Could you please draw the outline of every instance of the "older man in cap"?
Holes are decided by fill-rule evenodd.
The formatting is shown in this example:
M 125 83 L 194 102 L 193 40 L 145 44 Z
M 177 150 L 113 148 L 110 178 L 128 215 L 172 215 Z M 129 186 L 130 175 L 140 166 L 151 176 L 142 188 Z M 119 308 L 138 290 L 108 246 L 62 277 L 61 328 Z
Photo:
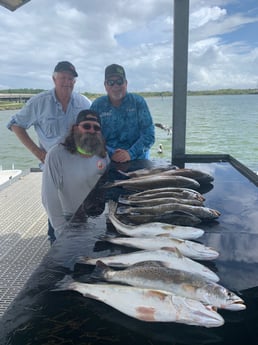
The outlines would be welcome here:
M 84 96 L 77 93 L 73 92 L 74 87 L 78 74 L 73 64 L 68 61 L 60 61 L 55 67 L 52 77 L 55 87 L 51 90 L 42 92 L 32 97 L 19 112 L 15 114 L 7 125 L 7 128 L 13 131 L 22 143 L 40 162 L 40 167 L 43 168 L 47 151 L 54 145 L 62 141 L 69 131 L 71 127 L 76 121 L 77 114 L 82 110 L 90 108 L 91 101 Z M 33 140 L 26 130 L 33 126 L 38 138 L 38 144 Z M 50 239 L 54 239 L 53 231 L 50 223 L 48 232 Z
M 42 199 L 49 218 L 55 230 L 56 238 L 63 231 L 70 220 L 104 174 L 110 161 L 106 150 L 104 138 L 102 137 L 99 117 L 97 113 L 91 110 L 83 110 L 78 115 L 75 125 L 71 128 L 70 132 L 63 143 L 56 145 L 47 153 L 44 171 L 43 170 L 42 193 Z
M 105 72 L 105 78 L 104 85 L 108 95 L 96 99 L 92 104 L 91 108 L 99 113 L 101 120 L 103 135 L 106 141 L 107 148 L 111 159 L 115 162 L 125 162 L 137 159 L 144 159 L 149 157 L 149 151 L 155 140 L 154 127 L 152 118 L 149 110 L 144 98 L 139 95 L 127 92 L 127 83 L 125 71 L 123 67 L 117 64 L 113 64 L 106 67 Z
M 12 130 L 29 151 L 37 157 L 42 164 L 45 160 L 46 152 L 55 144 L 61 142 L 68 132 L 71 126 L 76 121 L 76 117 L 79 111 L 90 107 L 91 101 L 84 96 L 73 92 L 74 86 L 78 75 L 74 66 L 69 61 L 61 61 L 55 67 L 52 78 L 55 86 L 52 90 L 42 92 L 32 97 L 17 114 L 15 114 L 7 125 L 8 129 Z M 33 126 L 38 137 L 38 144 L 35 143 L 26 130 Z

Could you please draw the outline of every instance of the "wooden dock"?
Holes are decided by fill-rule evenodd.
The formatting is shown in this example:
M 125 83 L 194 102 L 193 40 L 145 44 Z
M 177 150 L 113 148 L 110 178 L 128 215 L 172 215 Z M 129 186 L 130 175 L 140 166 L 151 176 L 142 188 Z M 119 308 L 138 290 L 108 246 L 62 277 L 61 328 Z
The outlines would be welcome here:
M 17 295 L 49 249 L 50 245 L 47 236 L 47 217 L 41 202 L 41 184 L 42 172 L 31 172 L 9 181 L 0 189 L 0 316 L 2 316 L 10 304 Z

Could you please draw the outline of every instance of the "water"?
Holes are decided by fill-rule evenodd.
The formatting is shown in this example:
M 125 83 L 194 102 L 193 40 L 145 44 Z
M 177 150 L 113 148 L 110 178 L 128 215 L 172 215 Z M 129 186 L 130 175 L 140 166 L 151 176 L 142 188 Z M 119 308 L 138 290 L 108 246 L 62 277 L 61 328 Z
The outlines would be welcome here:
M 258 97 L 254 95 L 219 95 L 217 96 L 189 96 L 187 99 L 187 117 L 186 140 L 186 154 L 230 154 L 251 169 L 258 172 Z M 172 122 L 172 98 L 146 98 L 151 110 L 155 122 L 160 122 L 170 126 Z M 168 135 L 163 129 L 156 128 L 156 141 L 151 151 L 151 157 L 161 157 L 171 159 L 171 135 Z M 162 155 L 157 153 L 160 142 L 163 146 L 164 151 Z
M 258 172 L 258 97 L 255 95 L 219 95 L 217 96 L 188 96 L 187 102 L 186 154 L 190 154 L 230 154 L 251 169 Z M 5 169 L 11 169 L 13 164 L 18 169 L 26 170 L 32 167 L 38 167 L 38 161 L 19 141 L 14 134 L 6 129 L 6 124 L 11 116 L 15 111 L 0 111 L 0 133 L 1 137 L 0 156 L 0 166 Z M 172 121 L 172 97 L 145 98 L 149 106 L 155 123 L 161 123 L 171 127 Z M 151 158 L 159 157 L 171 160 L 172 136 L 165 131 L 156 127 L 156 141 L 151 150 Z M 163 154 L 158 153 L 159 144 L 163 145 Z M 32 128 L 29 133 L 36 141 L 36 136 Z

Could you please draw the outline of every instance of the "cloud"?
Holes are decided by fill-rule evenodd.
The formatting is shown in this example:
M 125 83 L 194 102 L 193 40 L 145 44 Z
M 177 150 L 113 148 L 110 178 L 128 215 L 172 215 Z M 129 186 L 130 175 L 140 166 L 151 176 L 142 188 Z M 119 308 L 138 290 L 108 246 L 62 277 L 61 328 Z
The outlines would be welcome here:
M 76 0 L 32 0 L 14 12 L 12 12 L 0 6 L 0 35 L 1 55 L 0 88 L 41 88 L 48 89 L 52 87 L 52 72 L 57 62 L 63 60 L 69 60 L 74 63 L 79 74 L 76 86 L 76 91 L 104 92 L 103 81 L 105 66 L 111 63 L 120 63 L 126 68 L 130 91 L 151 91 L 172 90 L 173 32 L 173 0 L 140 0 L 136 2 L 132 0 L 96 0 L 91 2 Z M 258 18 L 257 11 L 240 7 L 242 12 L 233 11 L 235 1 L 210 1 L 190 0 L 189 66 L 188 89 L 202 89 L 232 87 L 256 87 L 257 79 L 253 72 L 257 64 L 257 48 L 251 42 L 243 39 L 238 40 L 237 33 L 251 25 L 256 25 Z M 234 39 L 230 39 L 234 33 Z

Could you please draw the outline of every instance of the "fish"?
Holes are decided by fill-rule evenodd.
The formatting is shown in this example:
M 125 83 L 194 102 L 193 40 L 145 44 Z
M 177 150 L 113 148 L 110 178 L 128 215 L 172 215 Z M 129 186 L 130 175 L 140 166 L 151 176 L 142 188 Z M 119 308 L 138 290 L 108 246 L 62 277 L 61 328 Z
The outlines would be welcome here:
M 202 194 L 195 190 L 190 188 L 185 188 L 169 187 L 165 187 L 163 188 L 157 188 L 144 190 L 136 193 L 131 194 L 127 196 L 129 199 L 133 199 L 139 197 L 152 197 L 150 198 L 159 197 L 163 197 L 161 196 L 169 197 L 169 196 L 173 197 L 190 198 L 197 199 L 201 201 L 205 201 L 205 197 Z
M 171 268 L 182 270 L 196 274 L 198 274 L 212 281 L 217 282 L 220 280 L 217 274 L 204 265 L 193 260 L 187 257 L 182 255 L 177 248 L 167 248 L 165 247 L 157 250 L 142 250 L 134 252 L 123 254 L 119 254 L 110 256 L 95 258 L 91 258 L 83 256 L 79 256 L 76 260 L 76 263 L 91 265 L 96 265 L 96 262 L 100 260 L 107 265 L 113 267 L 124 268 L 139 262 L 148 261 L 158 261 L 166 267 Z
M 193 259 L 200 260 L 211 260 L 216 259 L 220 254 L 214 249 L 205 245 L 188 240 L 184 240 L 175 238 L 159 237 L 119 237 L 101 236 L 100 239 L 114 244 L 121 245 L 128 247 L 137 248 L 147 250 L 155 250 L 163 248 L 177 248 L 183 255 Z
M 172 188 L 163 188 L 151 190 L 149 190 L 142 192 L 126 195 L 127 199 L 133 201 L 144 200 L 148 198 L 152 199 L 161 198 L 176 198 L 193 200 L 197 200 L 201 203 L 203 203 L 205 199 L 200 193 L 194 193 L 189 191 L 182 188 L 180 189 L 183 191 L 176 191 L 172 189 L 178 189 L 179 188 L 175 188 L 171 187 Z
M 183 187 L 194 188 L 199 189 L 200 185 L 196 180 L 189 178 L 181 176 L 165 176 L 167 175 L 162 176 L 157 174 L 158 175 L 145 176 L 147 177 L 132 178 L 125 180 L 116 180 L 113 182 L 108 182 L 102 186 L 105 188 L 122 187 L 131 190 L 143 190 L 152 188 L 171 187 Z
M 172 203 L 168 204 L 164 204 L 151 206 L 133 207 L 122 206 L 118 207 L 116 212 L 120 215 L 123 214 L 150 214 L 157 215 L 172 212 L 183 212 L 194 215 L 202 219 L 209 220 L 218 218 L 220 216 L 220 212 L 217 210 L 202 206 L 198 206 L 188 205 L 176 203 Z
M 123 223 L 115 216 L 115 212 L 117 207 L 117 203 L 111 200 L 108 203 L 109 212 L 108 215 L 109 219 L 119 233 L 132 237 L 150 237 L 155 236 L 174 237 L 184 239 L 195 239 L 200 237 L 204 234 L 204 230 L 196 227 L 193 227 L 174 225 L 166 223 L 158 222 L 145 223 L 137 226 L 130 225 Z
M 199 206 L 203 206 L 202 202 L 196 199 L 186 199 L 171 197 L 164 197 L 156 198 L 150 199 L 152 198 L 147 198 L 143 199 L 143 198 L 137 200 L 133 200 L 124 196 L 120 196 L 118 199 L 118 202 L 123 204 L 135 206 L 152 206 L 164 204 L 168 204 L 175 203 L 188 205 Z
M 157 262 L 143 262 L 132 265 L 129 267 L 118 271 L 111 268 L 106 265 L 101 261 L 97 261 L 96 266 L 92 274 L 92 278 L 98 280 L 103 280 L 112 283 L 119 283 L 143 288 L 156 289 L 170 292 L 176 295 L 200 301 L 201 302 L 218 308 L 236 311 L 246 309 L 243 299 L 223 286 L 215 282 L 206 279 L 199 275 L 179 270 L 168 268 L 163 266 Z
M 140 177 L 155 174 L 163 173 L 163 172 L 168 170 L 169 169 L 176 169 L 176 167 L 172 168 L 164 167 L 159 167 L 150 169 L 145 168 L 139 169 L 133 171 L 125 172 L 121 170 L 118 170 L 118 172 L 124 176 L 131 178 L 136 177 Z
M 205 327 L 218 327 L 224 325 L 224 320 L 221 315 L 214 310 L 209 306 L 204 306 L 201 302 L 178 296 L 168 292 L 162 291 L 115 284 L 95 284 L 83 283 L 75 281 L 68 275 L 56 284 L 56 288 L 52 290 L 53 292 L 69 290 L 76 291 L 86 297 L 100 301 L 108 305 L 122 313 L 138 320 L 149 322 L 172 322 Z
M 119 171 L 121 174 L 125 175 L 130 178 L 151 176 L 152 175 L 158 175 L 177 176 L 181 176 L 191 178 L 199 182 L 200 183 L 210 183 L 214 181 L 214 177 L 208 173 L 196 169 L 182 168 L 160 167 L 161 168 L 145 169 L 141 169 L 126 173 Z
M 156 215 L 150 214 L 126 214 L 126 220 L 136 225 L 152 222 L 164 222 L 169 223 L 173 225 L 190 226 L 195 226 L 201 223 L 202 221 L 203 220 L 191 214 L 184 212 L 170 212 L 168 213 L 160 214 Z

